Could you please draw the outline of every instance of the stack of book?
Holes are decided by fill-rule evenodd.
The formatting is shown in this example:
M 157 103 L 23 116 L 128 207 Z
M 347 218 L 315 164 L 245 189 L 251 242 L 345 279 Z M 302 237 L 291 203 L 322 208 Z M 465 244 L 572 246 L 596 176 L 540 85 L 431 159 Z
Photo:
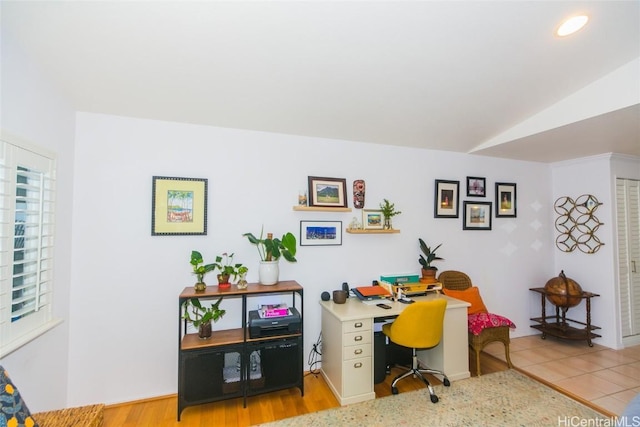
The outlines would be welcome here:
M 286 303 L 282 303 L 278 304 L 264 304 L 259 306 L 258 311 L 261 318 L 267 318 L 282 317 L 290 315 L 290 311 Z

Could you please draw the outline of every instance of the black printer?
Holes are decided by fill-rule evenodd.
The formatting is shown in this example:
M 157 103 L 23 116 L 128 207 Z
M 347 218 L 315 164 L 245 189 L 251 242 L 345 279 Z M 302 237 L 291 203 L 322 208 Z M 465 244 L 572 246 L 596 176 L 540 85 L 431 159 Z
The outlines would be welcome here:
M 289 307 L 290 314 L 285 316 L 264 318 L 260 317 L 258 310 L 249 311 L 248 315 L 249 319 L 248 323 L 249 335 L 250 338 L 259 338 L 280 335 L 285 335 L 299 333 L 301 332 L 301 317 L 298 311 L 295 307 Z

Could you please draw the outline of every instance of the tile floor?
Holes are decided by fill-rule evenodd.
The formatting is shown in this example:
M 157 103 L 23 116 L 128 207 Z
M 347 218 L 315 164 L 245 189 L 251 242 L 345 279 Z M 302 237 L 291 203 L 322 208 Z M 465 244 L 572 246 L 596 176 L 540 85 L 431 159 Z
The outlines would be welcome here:
M 640 392 L 640 345 L 630 347 L 620 350 L 613 350 L 594 343 L 594 347 L 589 347 L 586 341 L 575 341 L 563 340 L 548 336 L 544 340 L 538 335 L 513 338 L 510 345 L 510 357 L 514 366 L 540 378 L 592 404 L 608 415 L 620 415 L 630 400 Z M 500 359 L 505 361 L 504 346 L 500 343 L 494 342 L 485 347 L 485 351 Z

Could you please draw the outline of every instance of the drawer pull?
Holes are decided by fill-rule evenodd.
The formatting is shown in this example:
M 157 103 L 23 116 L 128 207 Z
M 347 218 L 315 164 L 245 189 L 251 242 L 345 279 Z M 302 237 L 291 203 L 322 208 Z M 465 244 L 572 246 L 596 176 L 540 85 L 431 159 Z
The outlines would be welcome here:
M 361 336 L 355 336 L 354 339 L 354 341 L 362 341 L 363 337 Z
M 356 362 L 358 363 L 354 363 L 354 368 L 361 368 L 362 366 L 362 362 Z
M 353 353 L 357 355 L 362 354 L 363 350 L 361 349 L 356 349 Z
M 363 327 L 363 326 L 362 322 L 356 322 L 354 325 L 355 328 L 359 328 Z

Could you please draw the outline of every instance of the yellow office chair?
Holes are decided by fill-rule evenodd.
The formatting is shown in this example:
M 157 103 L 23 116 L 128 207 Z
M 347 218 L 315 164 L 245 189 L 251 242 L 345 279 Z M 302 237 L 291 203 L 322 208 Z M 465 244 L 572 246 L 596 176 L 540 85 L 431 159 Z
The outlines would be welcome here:
M 443 297 L 433 300 L 416 302 L 406 307 L 404 311 L 391 323 L 384 324 L 382 328 L 383 333 L 393 342 L 401 346 L 412 348 L 412 366 L 410 370 L 397 376 L 393 381 L 391 387 L 392 394 L 398 394 L 397 383 L 402 379 L 412 375 L 419 377 L 428 387 L 431 401 L 435 404 L 439 400 L 428 380 L 421 374 L 425 373 L 441 375 L 445 386 L 450 386 L 450 381 L 443 372 L 425 367 L 421 369 L 416 354 L 416 349 L 428 349 L 438 345 L 442 337 L 444 317 L 447 302 Z

